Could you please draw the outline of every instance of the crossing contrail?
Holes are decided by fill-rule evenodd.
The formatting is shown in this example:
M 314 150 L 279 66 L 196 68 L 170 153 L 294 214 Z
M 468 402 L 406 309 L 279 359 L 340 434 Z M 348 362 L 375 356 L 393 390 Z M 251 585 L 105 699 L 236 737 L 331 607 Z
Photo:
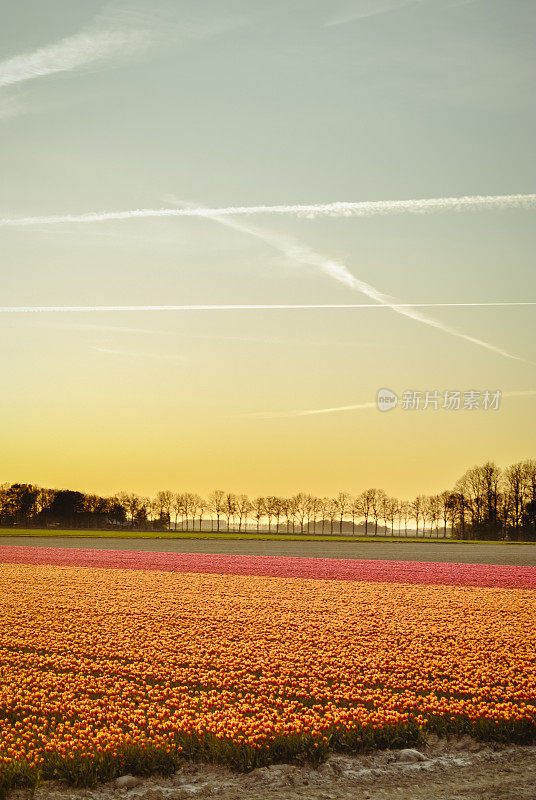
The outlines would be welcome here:
M 0 218 L 0 227 L 20 227 L 36 225 L 53 225 L 69 223 L 81 223 L 88 224 L 109 221 L 119 221 L 132 219 L 176 217 L 197 217 L 206 218 L 269 215 L 303 217 L 311 219 L 318 217 L 367 217 L 377 215 L 409 213 L 423 213 L 487 209 L 506 209 L 510 208 L 531 209 L 536 208 L 536 194 L 513 194 L 515 195 L 475 196 L 398 200 L 347 202 L 345 201 L 319 204 L 236 206 L 230 206 L 215 208 L 191 207 L 171 208 L 147 208 L 118 211 L 90 212 L 81 214 Z
M 301 241 L 287 235 L 253 226 L 215 213 L 209 213 L 204 216 L 218 223 L 247 234 L 266 243 L 297 263 L 315 267 L 326 275 L 373 300 L 380 306 L 387 307 L 397 313 L 493 352 L 509 359 L 523 361 L 527 360 L 490 343 L 467 334 L 430 317 L 424 315 L 409 304 L 400 304 L 396 299 L 381 292 L 373 286 L 354 276 L 344 264 L 339 263 L 320 254 Z M 176 203 L 183 206 L 182 210 L 186 210 L 182 201 Z
M 300 310 L 345 309 L 373 309 L 430 308 L 434 307 L 443 308 L 502 307 L 536 306 L 536 301 L 501 301 L 499 302 L 467 302 L 423 303 L 390 303 L 326 304 L 226 304 L 184 305 L 104 305 L 82 306 L 8 306 L 0 307 L 0 313 L 28 313 L 67 312 L 149 312 L 172 311 L 210 311 L 245 310 Z
M 195 207 L 178 203 L 178 207 L 69 215 L 10 218 L 0 218 L 0 227 L 13 227 L 70 223 L 87 223 L 155 217 L 199 217 L 213 220 L 263 241 L 296 262 L 315 267 L 335 280 L 364 295 L 379 305 L 390 308 L 395 312 L 510 359 L 526 361 L 520 357 L 509 353 L 501 348 L 452 328 L 417 311 L 415 306 L 400 303 L 369 284 L 355 277 L 346 266 L 319 254 L 305 244 L 289 236 L 257 228 L 237 221 L 235 217 L 240 215 L 279 214 L 313 217 L 322 215 L 340 217 L 409 212 L 416 213 L 435 211 L 487 208 L 536 208 L 536 194 L 515 194 L 517 195 L 470 196 L 451 198 L 432 198 L 416 200 L 388 201 L 343 202 L 317 205 L 238 206 L 217 208 Z M 51 307 L 47 310 L 188 310 L 182 307 L 159 306 L 155 307 L 139 306 L 95 307 Z M 30 308 L 23 308 L 19 310 L 37 310 Z

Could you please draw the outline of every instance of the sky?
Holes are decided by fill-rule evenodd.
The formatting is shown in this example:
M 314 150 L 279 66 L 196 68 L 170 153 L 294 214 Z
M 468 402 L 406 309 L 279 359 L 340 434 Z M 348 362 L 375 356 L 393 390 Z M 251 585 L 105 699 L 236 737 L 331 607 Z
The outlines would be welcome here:
M 379 487 L 399 497 L 443 491 L 470 466 L 492 460 L 502 466 L 534 456 L 536 388 L 534 230 L 535 192 L 532 40 L 536 8 L 523 0 L 320 0 L 262 3 L 253 0 L 95 3 L 87 0 L 21 0 L 4 8 L 0 45 L 0 237 L 2 288 L 0 315 L 2 480 L 110 494 L 125 489 L 149 495 L 161 489 L 207 493 L 216 487 L 249 494 L 333 493 Z M 477 409 L 404 408 L 404 392 L 481 392 Z M 375 399 L 382 387 L 398 394 L 398 407 L 381 413 Z M 500 408 L 482 408 L 484 391 L 501 391 Z

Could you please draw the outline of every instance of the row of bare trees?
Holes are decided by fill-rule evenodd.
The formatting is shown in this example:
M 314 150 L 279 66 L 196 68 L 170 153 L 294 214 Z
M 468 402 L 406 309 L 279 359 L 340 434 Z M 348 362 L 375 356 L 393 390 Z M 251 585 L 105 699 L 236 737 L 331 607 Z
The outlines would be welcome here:
M 491 462 L 469 469 L 452 488 L 435 495 L 418 495 L 410 501 L 390 497 L 382 489 L 368 489 L 355 496 L 343 491 L 333 498 L 300 493 L 290 497 L 272 496 L 249 497 L 220 490 L 213 491 L 206 498 L 187 492 L 160 491 L 153 498 L 122 492 L 109 498 L 68 490 L 50 490 L 26 484 L 0 485 L 0 523 L 4 525 L 51 527 L 127 528 L 148 530 L 293 533 L 388 535 L 494 539 L 503 538 L 536 540 L 536 460 L 525 460 L 502 470 Z
M 383 490 L 369 489 L 354 497 L 342 491 L 335 498 L 319 497 L 302 493 L 290 497 L 272 496 L 258 496 L 252 499 L 244 494 L 235 494 L 219 490 L 213 491 L 205 500 L 196 494 L 159 492 L 154 501 L 144 500 L 160 518 L 167 518 L 174 530 L 190 531 L 209 529 L 217 532 L 262 530 L 275 533 L 342 533 L 348 531 L 370 534 L 402 532 L 408 535 L 412 521 L 420 534 L 427 530 L 439 535 L 439 523 L 443 520 L 443 533 L 446 534 L 449 518 L 447 512 L 449 492 L 429 498 L 421 495 L 411 502 L 389 497 Z M 143 499 L 131 494 L 125 501 L 131 520 L 135 520 L 136 503 L 143 504 Z

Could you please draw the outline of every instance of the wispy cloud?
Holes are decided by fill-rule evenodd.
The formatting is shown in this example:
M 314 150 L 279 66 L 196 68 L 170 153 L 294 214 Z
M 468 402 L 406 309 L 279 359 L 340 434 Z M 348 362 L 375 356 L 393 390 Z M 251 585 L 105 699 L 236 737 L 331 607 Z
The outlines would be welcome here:
M 153 335 L 182 339 L 238 343 L 250 343 L 283 346 L 346 347 L 358 347 L 362 349 L 364 345 L 363 341 L 357 342 L 322 339 L 312 339 L 299 337 L 277 336 L 257 336 L 244 334 L 230 335 L 216 331 L 212 333 L 195 333 L 189 327 L 188 331 L 168 329 L 132 327 L 117 325 L 104 325 L 88 323 L 66 323 L 44 322 L 40 320 L 34 325 L 37 330 L 50 329 L 66 332 L 71 331 L 98 333 L 109 333 L 128 336 L 135 335 Z M 367 307 L 378 308 L 376 304 L 368 304 Z M 28 330 L 28 324 L 25 320 L 25 329 Z
M 318 253 L 302 242 L 289 236 L 244 224 L 220 215 L 213 213 L 206 216 L 214 221 L 252 236 L 264 242 L 295 262 L 314 267 L 334 280 L 341 283 L 375 301 L 378 305 L 386 307 L 399 314 L 436 329 L 454 337 L 462 339 L 496 354 L 513 360 L 526 361 L 524 358 L 514 355 L 499 347 L 451 327 L 431 317 L 426 316 L 416 310 L 415 306 L 400 303 L 394 298 L 383 293 L 370 284 L 354 276 L 344 264 L 328 258 Z
M 219 34 L 243 24 L 244 20 L 224 15 L 213 14 L 209 19 L 193 6 L 187 11 L 157 2 L 151 8 L 151 13 L 140 13 L 133 4 L 116 3 L 107 4 L 96 17 L 83 30 L 37 49 L 16 55 L 0 63 L 0 88 L 9 87 L 19 83 L 60 73 L 77 71 L 83 68 L 106 64 L 110 66 L 141 55 L 155 47 L 187 40 L 199 39 Z M 19 114 L 25 109 L 20 107 Z
M 517 397 L 532 396 L 536 396 L 536 390 L 521 390 L 519 391 L 511 391 L 503 392 L 502 395 L 504 397 Z
M 50 328 L 63 331 L 72 331 L 104 333 L 112 333 L 132 335 L 132 334 L 141 335 L 169 335 L 170 331 L 152 328 L 148 328 L 130 327 L 114 325 L 104 325 L 88 323 L 49 323 L 41 321 L 35 325 L 40 329 L 44 328 L 48 329 Z
M 179 354 L 161 353 L 136 351 L 94 346 L 92 350 L 109 355 L 132 358 L 155 359 L 168 360 L 184 362 L 189 360 L 184 356 Z
M 125 29 L 103 27 L 103 21 L 100 17 L 86 30 L 32 51 L 20 54 L 0 63 L 0 87 L 6 87 L 33 79 L 67 71 L 72 71 L 99 62 L 117 60 L 139 53 L 154 44 L 158 38 L 157 30 L 146 29 L 141 30 L 130 27 Z
M 145 218 L 190 217 L 208 218 L 269 215 L 302 217 L 312 219 L 319 217 L 343 218 L 348 217 L 365 217 L 405 213 L 427 213 L 453 211 L 497 209 L 521 209 L 532 210 L 536 208 L 536 194 L 515 194 L 511 195 L 472 196 L 395 200 L 365 201 L 340 201 L 322 204 L 301 204 L 246 206 L 232 206 L 209 208 L 198 207 L 160 208 L 148 208 L 119 211 L 92 212 L 73 215 L 69 214 L 46 216 L 0 218 L 0 227 L 20 227 L 36 225 L 55 225 L 69 223 L 89 224 L 103 222 Z
M 426 2 L 426 0 L 355 0 L 346 4 L 329 18 L 325 24 L 326 27 L 330 27 L 357 21 L 399 10 L 412 6 L 419 6 Z M 438 4 L 442 7 L 449 7 L 461 5 L 465 5 L 475 0 L 447 0 L 447 2 L 442 2 Z
M 20 96 L 11 94 L 5 94 L 0 97 L 0 119 L 4 119 L 18 116 L 25 112 L 25 106 Z
M 354 2 L 348 3 L 330 17 L 325 24 L 327 27 L 339 25 L 382 14 L 409 6 L 420 5 L 425 0 L 354 0 Z

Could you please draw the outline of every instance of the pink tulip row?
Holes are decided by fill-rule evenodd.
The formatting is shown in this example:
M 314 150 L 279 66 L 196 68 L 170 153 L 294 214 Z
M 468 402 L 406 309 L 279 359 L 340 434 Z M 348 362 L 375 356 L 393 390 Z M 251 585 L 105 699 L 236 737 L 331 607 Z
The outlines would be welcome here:
M 289 578 L 400 583 L 528 589 L 536 589 L 536 567 L 433 562 L 262 556 L 132 551 L 14 546 L 0 546 L 0 563 L 17 563 L 139 570 L 158 570 L 171 572 L 249 575 Z

